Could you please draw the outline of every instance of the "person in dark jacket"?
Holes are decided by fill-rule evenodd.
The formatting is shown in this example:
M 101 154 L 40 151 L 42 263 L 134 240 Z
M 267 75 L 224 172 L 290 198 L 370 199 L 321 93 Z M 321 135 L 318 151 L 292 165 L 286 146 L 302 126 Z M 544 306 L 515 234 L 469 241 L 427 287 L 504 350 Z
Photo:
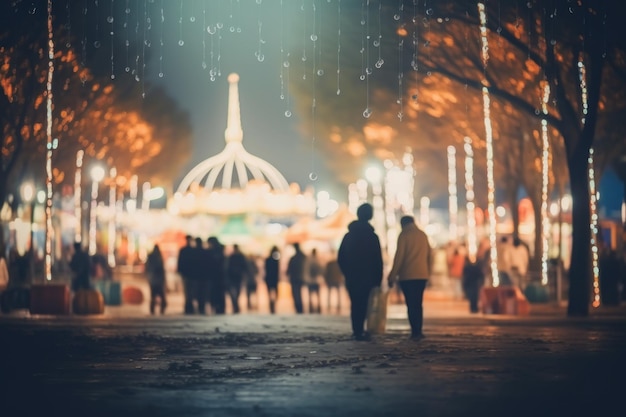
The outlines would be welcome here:
M 74 253 L 70 261 L 70 267 L 73 273 L 72 290 L 76 291 L 80 289 L 90 289 L 91 287 L 90 279 L 91 261 L 89 254 L 83 250 L 80 242 L 74 242 Z
M 209 298 L 212 309 L 215 314 L 224 314 L 226 305 L 225 298 L 225 262 L 224 245 L 214 236 L 210 236 L 207 241 L 209 246 L 207 258 L 211 266 L 207 268 L 208 279 L 209 283 Z
M 192 262 L 194 248 L 191 244 L 193 239 L 191 235 L 185 235 L 186 244 L 179 250 L 177 265 L 177 271 L 181 277 L 183 284 L 185 301 L 184 302 L 184 314 L 194 314 L 194 309 L 193 300 L 194 296 L 192 290 L 191 278 L 193 265 L 193 260 Z
M 163 257 L 159 245 L 155 244 L 151 253 L 147 257 L 145 265 L 145 270 L 148 280 L 150 288 L 150 314 L 154 315 L 156 306 L 158 301 L 160 314 L 163 315 L 167 306 L 166 295 L 166 276 Z
M 274 315 L 278 291 L 279 272 L 280 260 L 280 252 L 277 246 L 273 246 L 270 251 L 269 256 L 265 260 L 265 282 L 267 286 L 270 312 Z
M 228 295 L 230 295 L 233 311 L 236 314 L 240 312 L 239 298 L 243 284 L 249 273 L 249 264 L 246 256 L 242 252 L 238 244 L 233 244 L 233 252 L 229 255 L 226 266 L 227 286 Z
M 291 286 L 294 305 L 297 314 L 302 314 L 303 312 L 302 287 L 304 282 L 304 278 L 306 263 L 306 256 L 300 248 L 299 243 L 294 243 L 293 246 L 295 250 L 295 254 L 290 259 L 287 268 L 286 273 L 289 278 Z
M 479 313 L 479 298 L 480 290 L 484 283 L 483 267 L 480 260 L 473 261 L 468 257 L 466 257 L 462 273 L 462 285 L 464 293 L 470 304 L 470 313 Z
M 352 222 L 348 226 L 348 231 L 343 238 L 338 251 L 338 263 L 345 278 L 345 282 L 351 303 L 351 320 L 353 336 L 356 340 L 367 340 L 369 336 L 365 331 L 365 323 L 369 294 L 372 288 L 380 286 L 383 275 L 383 266 L 382 253 L 379 239 L 369 221 L 373 216 L 373 208 L 371 204 L 365 203 L 357 208 L 357 220 Z

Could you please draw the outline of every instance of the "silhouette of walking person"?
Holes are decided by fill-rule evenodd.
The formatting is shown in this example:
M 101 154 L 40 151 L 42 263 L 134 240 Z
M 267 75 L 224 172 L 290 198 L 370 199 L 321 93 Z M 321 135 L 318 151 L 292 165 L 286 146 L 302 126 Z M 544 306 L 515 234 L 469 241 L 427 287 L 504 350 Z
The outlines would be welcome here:
M 298 242 L 293 244 L 295 251 L 293 256 L 289 260 L 286 272 L 290 282 L 291 286 L 293 300 L 296 313 L 301 314 L 303 313 L 302 287 L 304 280 L 306 256 L 302 251 Z
M 371 204 L 365 203 L 357 208 L 357 219 L 348 225 L 348 232 L 344 235 L 338 251 L 338 262 L 346 281 L 346 285 L 351 303 L 351 321 L 353 336 L 356 340 L 369 340 L 369 334 L 365 332 L 365 323 L 368 299 L 371 289 L 380 285 L 383 274 L 383 266 L 382 253 L 379 239 L 369 222 L 373 216 L 373 208 Z
M 145 265 L 145 271 L 148 278 L 150 289 L 150 314 L 154 315 L 156 306 L 158 301 L 160 314 L 164 314 L 167 305 L 166 296 L 166 279 L 164 263 L 161 251 L 159 245 L 155 244 L 151 253 L 148 254 Z
M 269 302 L 269 306 L 271 314 L 275 314 L 276 303 L 277 299 L 280 264 L 281 255 L 277 246 L 273 246 L 264 262 L 264 273 L 265 271 L 264 279 L 267 287 Z

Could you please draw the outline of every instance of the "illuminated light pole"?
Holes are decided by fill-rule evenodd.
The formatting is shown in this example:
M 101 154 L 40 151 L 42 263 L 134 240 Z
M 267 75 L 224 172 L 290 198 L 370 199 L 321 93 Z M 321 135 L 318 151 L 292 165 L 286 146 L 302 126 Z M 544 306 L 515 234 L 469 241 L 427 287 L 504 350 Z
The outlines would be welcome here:
M 104 178 L 105 172 L 101 166 L 96 166 L 92 168 L 90 173 L 92 181 L 90 214 L 89 237 L 89 246 L 88 248 L 90 256 L 96 254 L 97 213 L 97 202 L 99 182 Z
M 448 168 L 448 181 L 449 203 L 449 233 L 450 235 L 449 240 L 456 241 L 458 236 L 457 227 L 458 204 L 457 191 L 456 164 L 456 150 L 454 146 L 448 146 L 447 150 Z
M 111 184 L 109 192 L 109 203 L 110 217 L 108 227 L 108 248 L 107 259 L 108 263 L 111 267 L 115 267 L 115 252 L 116 230 L 116 196 L 117 190 L 116 188 L 117 172 L 115 167 L 110 169 Z
M 78 150 L 76 157 L 76 168 L 74 182 L 74 212 L 76 220 L 75 233 L 74 242 L 82 242 L 82 194 L 81 196 L 82 191 L 81 187 L 82 181 L 82 168 L 84 152 L 83 150 Z
M 476 221 L 475 212 L 474 193 L 473 170 L 473 157 L 474 157 L 471 137 L 465 137 L 464 142 L 464 150 L 466 155 L 465 160 L 465 180 L 466 196 L 467 230 L 466 235 L 468 251 L 468 256 L 472 262 L 476 261 L 477 251 L 477 244 Z

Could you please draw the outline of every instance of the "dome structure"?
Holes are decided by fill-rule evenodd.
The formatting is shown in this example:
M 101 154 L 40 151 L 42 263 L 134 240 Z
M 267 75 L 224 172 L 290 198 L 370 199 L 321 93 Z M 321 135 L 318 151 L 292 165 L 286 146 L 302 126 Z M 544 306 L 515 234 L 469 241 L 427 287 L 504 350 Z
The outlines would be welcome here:
M 270 163 L 246 151 L 243 145 L 243 133 L 241 121 L 238 85 L 240 75 L 233 73 L 228 76 L 229 90 L 227 126 L 225 132 L 226 147 L 220 153 L 205 160 L 190 170 L 180 183 L 174 196 L 171 210 L 180 214 L 194 214 L 198 213 L 217 214 L 236 214 L 254 212 L 279 215 L 306 214 L 315 212 L 313 196 L 301 194 L 297 184 L 289 184 L 283 175 Z

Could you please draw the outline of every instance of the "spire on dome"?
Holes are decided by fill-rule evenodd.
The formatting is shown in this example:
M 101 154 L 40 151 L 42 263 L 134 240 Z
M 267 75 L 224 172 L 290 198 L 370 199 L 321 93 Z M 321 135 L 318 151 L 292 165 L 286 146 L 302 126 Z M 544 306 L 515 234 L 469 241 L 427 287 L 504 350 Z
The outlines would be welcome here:
M 225 132 L 225 139 L 226 143 L 238 142 L 241 143 L 243 138 L 243 132 L 241 124 L 240 107 L 238 89 L 239 74 L 232 73 L 228 76 L 229 88 L 229 93 L 227 125 Z

